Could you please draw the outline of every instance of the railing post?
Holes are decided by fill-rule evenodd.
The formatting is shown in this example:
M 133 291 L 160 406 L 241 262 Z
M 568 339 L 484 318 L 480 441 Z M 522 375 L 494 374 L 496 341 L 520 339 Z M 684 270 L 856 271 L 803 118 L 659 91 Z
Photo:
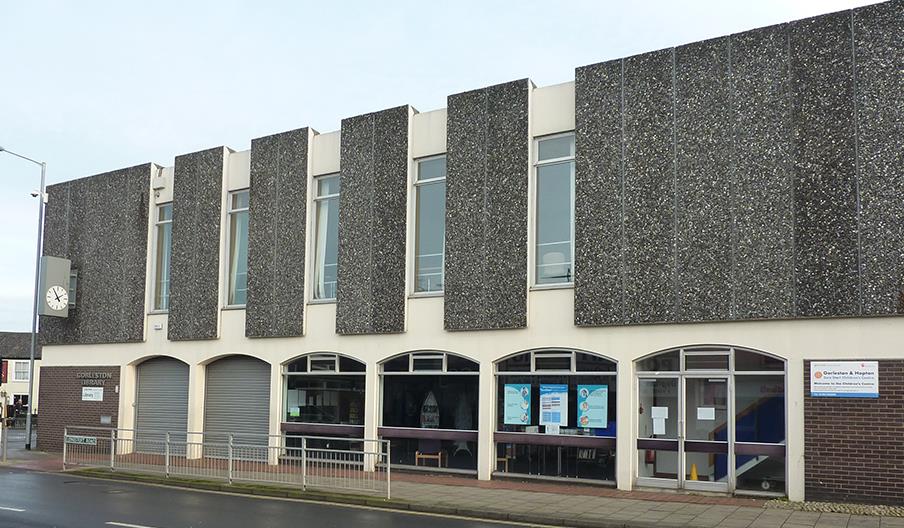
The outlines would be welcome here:
M 68 427 L 64 427 L 64 432 L 63 455 L 63 470 L 66 471 L 67 454 Z
M 301 463 L 302 473 L 302 487 L 303 491 L 306 491 L 307 464 L 306 441 L 306 437 L 302 437 Z
M 115 471 L 115 464 L 116 442 L 116 429 L 111 429 L 110 434 L 110 467 L 111 471 Z
M 387 440 L 386 443 L 386 460 L 385 458 L 387 481 L 387 500 L 390 500 L 391 496 L 391 442 Z
M 165 476 L 167 479 L 170 475 L 170 433 L 166 431 L 165 440 Z
M 228 439 L 228 472 L 227 476 L 229 484 L 232 484 L 233 478 L 233 434 L 229 434 Z

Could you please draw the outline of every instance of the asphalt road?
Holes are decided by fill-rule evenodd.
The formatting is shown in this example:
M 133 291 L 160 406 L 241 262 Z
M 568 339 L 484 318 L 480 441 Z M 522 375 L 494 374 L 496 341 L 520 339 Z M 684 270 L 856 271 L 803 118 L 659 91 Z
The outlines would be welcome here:
M 207 527 L 267 528 L 332 527 L 454 528 L 501 528 L 504 524 L 436 516 L 430 516 L 369 509 L 221 494 L 120 482 L 89 479 L 67 475 L 3 468 L 0 472 L 0 528 L 38 527 L 79 528 L 174 528 Z

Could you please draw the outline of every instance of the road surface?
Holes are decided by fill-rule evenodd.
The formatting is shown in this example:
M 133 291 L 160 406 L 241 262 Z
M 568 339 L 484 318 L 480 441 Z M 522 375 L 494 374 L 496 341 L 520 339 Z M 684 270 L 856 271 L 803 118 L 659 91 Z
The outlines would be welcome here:
M 199 527 L 274 528 L 382 527 L 405 528 L 499 528 L 507 525 L 498 523 L 304 502 L 260 498 L 83 478 L 65 474 L 44 473 L 0 467 L 0 528 L 28 527 L 43 528 L 195 528 Z

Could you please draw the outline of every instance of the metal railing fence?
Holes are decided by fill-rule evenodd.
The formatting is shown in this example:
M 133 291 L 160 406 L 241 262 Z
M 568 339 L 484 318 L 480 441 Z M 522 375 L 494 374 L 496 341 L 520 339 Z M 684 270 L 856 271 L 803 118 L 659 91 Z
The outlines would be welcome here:
M 161 431 L 69 426 L 64 429 L 63 468 L 92 467 L 178 477 L 274 484 L 302 489 L 321 488 L 390 496 L 390 444 L 388 440 L 280 435 L 264 435 Z

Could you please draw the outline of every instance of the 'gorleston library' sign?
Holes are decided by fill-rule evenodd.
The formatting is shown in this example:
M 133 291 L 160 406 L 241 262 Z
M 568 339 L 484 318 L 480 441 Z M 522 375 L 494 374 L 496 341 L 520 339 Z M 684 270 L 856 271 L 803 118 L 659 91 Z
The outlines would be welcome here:
M 107 380 L 112 379 L 112 373 L 106 372 L 78 372 L 76 375 L 77 379 L 81 381 L 82 386 L 104 386 Z

